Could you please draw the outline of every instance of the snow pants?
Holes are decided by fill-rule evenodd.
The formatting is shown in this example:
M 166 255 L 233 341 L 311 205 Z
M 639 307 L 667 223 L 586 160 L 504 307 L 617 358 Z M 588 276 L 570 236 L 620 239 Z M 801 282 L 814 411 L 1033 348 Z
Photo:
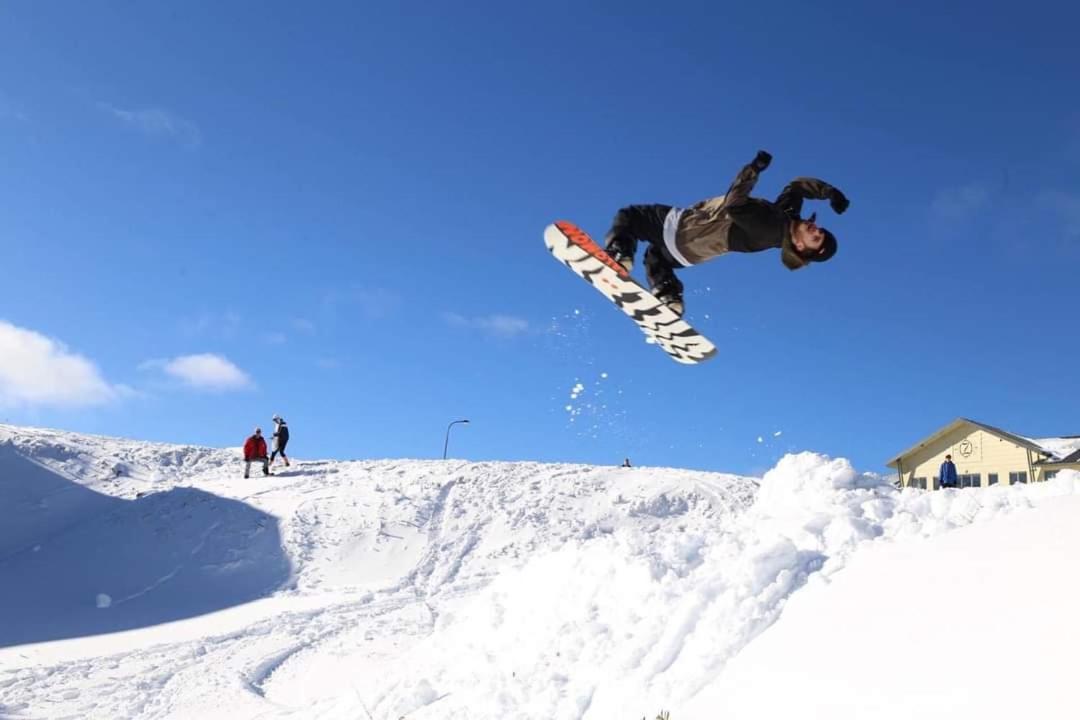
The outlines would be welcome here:
M 248 460 L 245 460 L 245 465 L 244 478 L 249 478 L 250 465 L 254 462 L 262 462 L 262 469 L 264 476 L 269 474 L 269 461 L 267 457 L 263 457 L 261 458 L 256 458 Z
M 617 212 L 610 229 L 605 237 L 605 244 L 609 254 L 617 252 L 634 258 L 639 240 L 649 244 L 644 257 L 646 277 L 653 294 L 657 296 L 674 296 L 682 300 L 684 284 L 676 277 L 674 269 L 682 266 L 671 256 L 664 243 L 664 224 L 672 206 L 660 204 L 644 204 L 624 207 Z
M 288 441 L 287 439 L 283 440 L 279 438 L 275 438 L 274 445 L 274 449 L 271 454 L 269 462 L 273 463 L 277 455 L 280 455 L 283 460 L 285 460 L 287 466 L 288 464 L 288 459 L 285 451 Z

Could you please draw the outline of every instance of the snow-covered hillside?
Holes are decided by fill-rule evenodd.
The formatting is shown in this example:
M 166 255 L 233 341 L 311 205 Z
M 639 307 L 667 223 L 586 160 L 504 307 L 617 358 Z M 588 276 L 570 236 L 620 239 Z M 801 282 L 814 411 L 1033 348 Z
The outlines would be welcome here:
M 880 592 L 933 594 L 908 561 L 907 576 L 888 571 L 891 566 L 964 535 L 949 531 L 1003 516 L 1076 518 L 1080 508 L 1071 499 L 1080 477 L 1067 472 L 1048 485 L 932 493 L 897 491 L 880 477 L 859 474 L 845 461 L 808 453 L 786 457 L 761 479 L 667 469 L 519 463 L 395 460 L 341 462 L 300 460 L 269 478 L 243 479 L 239 449 L 191 448 L 0 425 L 0 718 L 402 718 L 639 718 L 667 708 L 675 719 L 758 716 L 751 710 L 784 693 L 768 679 L 769 649 L 817 624 L 825 603 L 896 626 L 897 614 L 829 594 L 865 575 Z M 887 678 L 897 647 L 865 637 L 860 665 L 880 667 Z M 806 678 L 836 663 L 826 637 L 807 652 Z M 974 675 L 958 673 L 948 692 L 975 692 Z M 828 716 L 803 703 L 804 717 L 842 717 L 831 704 Z M 1076 588 L 1060 582 L 1053 591 L 1080 601 Z M 997 520 L 978 529 L 989 537 L 1006 522 Z M 1003 613 L 1021 613 L 1005 593 Z M 987 563 L 984 576 L 1013 566 Z M 975 545 L 949 555 L 959 563 Z M 909 690 L 919 674 L 902 678 Z M 1063 543 L 1056 560 L 1075 546 Z

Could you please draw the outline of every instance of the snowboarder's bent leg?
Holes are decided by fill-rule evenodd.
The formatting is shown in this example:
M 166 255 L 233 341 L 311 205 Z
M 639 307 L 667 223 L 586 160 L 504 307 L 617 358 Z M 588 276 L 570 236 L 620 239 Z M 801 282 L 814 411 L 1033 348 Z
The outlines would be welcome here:
M 644 240 L 653 245 L 663 245 L 664 222 L 672 206 L 657 204 L 633 205 L 622 208 L 616 214 L 610 229 L 605 237 L 605 248 L 610 256 L 630 271 L 639 241 Z
M 661 239 L 660 243 L 651 244 L 645 254 L 645 264 L 646 276 L 653 294 L 662 302 L 672 308 L 678 315 L 682 315 L 684 310 L 683 295 L 683 283 L 679 280 L 674 271 L 678 265 L 669 255 Z

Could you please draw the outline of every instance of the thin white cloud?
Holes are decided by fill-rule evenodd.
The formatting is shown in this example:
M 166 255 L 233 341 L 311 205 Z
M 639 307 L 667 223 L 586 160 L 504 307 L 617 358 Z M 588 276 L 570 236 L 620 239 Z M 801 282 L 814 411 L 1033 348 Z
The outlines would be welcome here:
M 155 108 L 132 110 L 122 109 L 105 102 L 98 102 L 98 108 L 120 122 L 148 136 L 173 139 L 191 150 L 202 144 L 202 135 L 197 125 L 169 111 Z
M 28 118 L 20 103 L 13 100 L 3 92 L 0 92 L 0 119 L 11 119 L 26 122 Z
M 205 312 L 196 317 L 185 318 L 180 321 L 180 328 L 182 333 L 189 337 L 210 336 L 231 339 L 237 336 L 244 321 L 238 312 L 228 311 L 223 313 L 215 313 Z
M 293 329 L 299 332 L 311 335 L 316 334 L 317 329 L 315 324 L 311 321 L 305 318 L 293 318 L 291 322 Z
M 200 390 L 215 391 L 241 390 L 253 387 L 254 383 L 246 373 L 225 357 L 209 353 L 181 356 L 169 360 L 150 360 L 139 366 L 141 370 L 157 369 L 193 388 Z
M 114 386 L 105 381 L 94 364 L 83 356 L 70 352 L 64 344 L 33 331 L 0 320 L 0 407 L 33 407 L 37 406 L 68 407 L 100 405 L 131 394 L 130 390 L 122 386 Z
M 315 335 L 317 331 L 314 323 L 309 320 L 302 318 L 293 318 L 289 321 L 289 325 L 295 333 L 311 336 Z M 278 330 L 263 333 L 262 337 L 267 344 L 276 345 L 282 345 L 287 343 L 290 338 L 290 334 Z M 235 334 L 235 328 L 239 327 L 240 321 L 238 317 L 232 326 L 233 330 L 231 334 Z
M 1060 191 L 1047 191 L 1041 195 L 1041 201 L 1057 213 L 1063 224 L 1066 237 L 1070 239 L 1080 239 L 1080 195 L 1075 195 Z
M 452 326 L 477 330 L 493 335 L 507 338 L 519 335 L 529 331 L 529 325 L 527 320 L 512 316 L 499 314 L 477 317 L 466 317 L 456 313 L 444 313 L 444 320 Z
M 931 209 L 934 215 L 944 220 L 959 221 L 969 219 L 989 205 L 990 194 L 986 187 L 978 183 L 971 183 L 967 185 L 939 190 L 932 201 Z
M 323 296 L 323 308 L 329 312 L 336 312 L 340 305 L 358 309 L 360 313 L 369 319 L 381 319 L 392 315 L 401 304 L 401 297 L 392 291 L 381 288 L 354 287 L 346 290 L 330 290 Z

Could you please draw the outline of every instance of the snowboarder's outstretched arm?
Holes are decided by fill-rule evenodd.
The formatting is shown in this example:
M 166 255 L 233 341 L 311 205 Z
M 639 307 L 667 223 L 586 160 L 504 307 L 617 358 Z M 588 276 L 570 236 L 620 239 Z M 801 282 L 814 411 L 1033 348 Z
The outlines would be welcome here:
M 756 183 L 760 173 L 767 169 L 772 159 L 771 155 L 765 151 L 759 151 L 754 160 L 742 168 L 725 196 L 725 205 L 730 206 L 740 204 L 748 198 Z
M 849 202 L 844 194 L 839 190 L 823 180 L 806 177 L 801 177 L 795 179 L 784 188 L 775 202 L 784 212 L 793 217 L 799 217 L 804 199 L 823 200 L 829 200 L 834 213 L 841 214 L 847 209 Z

